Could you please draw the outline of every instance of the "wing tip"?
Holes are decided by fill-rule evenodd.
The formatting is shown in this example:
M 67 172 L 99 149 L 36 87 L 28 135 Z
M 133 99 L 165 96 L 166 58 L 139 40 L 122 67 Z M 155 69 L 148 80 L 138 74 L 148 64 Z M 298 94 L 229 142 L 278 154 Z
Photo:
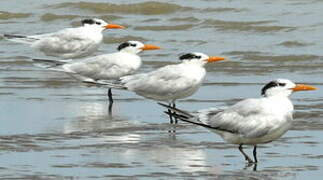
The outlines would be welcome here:
M 3 34 L 3 37 L 6 38 L 10 39 L 17 38 L 27 38 L 27 36 L 19 35 L 7 34 Z

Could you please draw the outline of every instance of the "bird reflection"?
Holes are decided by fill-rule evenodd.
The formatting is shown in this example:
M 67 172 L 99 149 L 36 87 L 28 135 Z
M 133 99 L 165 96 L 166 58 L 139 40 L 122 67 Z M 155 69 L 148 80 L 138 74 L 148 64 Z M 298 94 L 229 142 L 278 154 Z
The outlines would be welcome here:
M 257 171 L 257 163 L 246 163 L 245 167 L 242 169 L 247 170 L 251 168 L 252 168 L 253 171 Z
M 207 165 L 205 161 L 206 159 L 206 155 L 204 151 L 204 150 L 195 149 L 179 148 L 161 147 L 163 148 L 159 148 L 153 149 L 148 153 L 153 161 L 161 163 L 166 163 L 172 165 L 181 170 L 186 172 L 203 171 L 207 171 Z M 173 153 L 168 153 L 171 152 Z
M 74 103 L 70 106 L 68 108 L 70 112 L 74 112 L 75 115 L 76 113 L 76 117 L 72 118 L 72 120 L 67 121 L 64 125 L 64 133 L 68 133 L 80 131 L 89 131 L 93 132 L 108 129 L 118 128 L 121 127 L 128 126 L 130 122 L 126 118 L 118 116 L 109 116 L 106 108 L 106 104 L 104 103 L 96 103 L 92 102 L 86 103 L 87 102 L 77 105 L 76 107 Z

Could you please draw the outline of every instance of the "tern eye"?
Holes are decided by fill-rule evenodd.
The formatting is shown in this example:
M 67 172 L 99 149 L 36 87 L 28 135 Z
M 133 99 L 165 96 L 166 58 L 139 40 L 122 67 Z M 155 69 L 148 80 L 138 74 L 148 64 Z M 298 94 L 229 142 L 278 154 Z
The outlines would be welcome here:
M 136 47 L 136 44 L 130 44 L 130 46 L 135 47 Z
M 101 25 L 101 23 L 100 22 L 96 22 L 97 25 Z
M 278 86 L 285 86 L 287 84 L 285 83 L 278 83 Z
M 196 56 L 197 59 L 200 59 L 202 57 L 200 56 Z

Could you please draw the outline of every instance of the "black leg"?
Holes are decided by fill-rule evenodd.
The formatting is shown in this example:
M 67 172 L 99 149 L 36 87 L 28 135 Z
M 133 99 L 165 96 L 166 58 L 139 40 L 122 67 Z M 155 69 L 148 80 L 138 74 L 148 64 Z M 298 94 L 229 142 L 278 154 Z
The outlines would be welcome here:
M 112 113 L 112 106 L 113 104 L 112 91 L 110 87 L 108 91 L 109 105 L 109 112 L 110 116 Z
M 177 124 L 178 122 L 178 120 L 175 116 L 174 120 L 174 124 Z M 175 108 L 176 108 L 176 106 L 175 102 L 174 102 L 172 107 Z M 175 113 L 175 112 L 174 111 L 174 113 Z
M 173 128 L 173 133 L 176 133 L 176 125 L 178 122 L 178 120 L 176 116 L 174 118 L 174 122 L 175 126 L 173 127 L 174 129 Z M 176 105 L 174 101 L 172 107 L 175 108 L 176 108 Z M 173 112 L 173 114 L 176 114 L 176 112 Z
M 256 150 L 257 146 L 255 145 L 253 150 L 254 162 L 257 163 L 258 162 L 257 158 L 257 154 Z
M 253 171 L 257 171 L 257 163 L 254 163 L 253 170 Z
M 247 163 L 244 168 L 244 170 L 246 170 L 250 169 L 251 166 L 253 171 L 257 171 L 257 163 Z
M 173 112 L 172 111 L 168 109 L 170 121 L 170 124 L 173 124 L 174 123 L 172 115 Z M 169 105 L 170 106 L 172 106 L 171 102 Z
M 168 109 L 169 116 L 170 122 L 170 124 L 173 124 L 173 119 L 172 114 L 173 112 L 172 111 Z M 170 133 L 174 132 L 170 129 L 173 127 L 169 127 L 171 128 L 167 131 Z M 169 105 L 171 105 L 170 103 Z
M 248 163 L 253 163 L 253 162 L 249 156 L 244 152 L 242 146 L 244 144 L 240 144 L 239 146 L 239 150 L 243 155 L 244 156 L 246 161 L 248 161 Z

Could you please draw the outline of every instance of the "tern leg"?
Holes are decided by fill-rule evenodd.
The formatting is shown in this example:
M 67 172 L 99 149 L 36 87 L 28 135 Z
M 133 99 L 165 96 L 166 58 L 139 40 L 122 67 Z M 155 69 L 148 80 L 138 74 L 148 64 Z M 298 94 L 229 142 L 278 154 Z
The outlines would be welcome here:
M 174 124 L 177 124 L 178 122 L 178 120 L 175 116 L 174 118 Z M 175 102 L 174 102 L 172 107 L 175 108 L 176 108 L 176 106 Z M 175 112 L 174 112 L 175 114 L 177 113 Z
M 178 120 L 176 116 L 174 118 L 174 124 L 175 124 L 174 128 L 173 133 L 176 133 L 176 125 L 178 122 Z M 176 108 L 176 105 L 174 101 L 172 107 L 175 108 Z M 172 113 L 176 115 L 176 112 L 174 112 Z
M 257 158 L 257 154 L 256 150 L 257 146 L 255 145 L 253 150 L 254 162 L 257 163 L 258 162 Z
M 253 171 L 257 171 L 257 163 L 254 163 L 253 170 Z
M 112 113 L 112 106 L 113 104 L 112 91 L 110 87 L 108 91 L 109 105 L 109 112 L 110 116 Z
M 170 121 L 170 124 L 173 124 L 174 120 L 173 122 L 172 112 L 173 113 L 172 111 L 168 109 Z M 169 103 L 169 106 L 172 106 L 172 103 Z
M 173 116 L 172 117 L 173 112 L 169 109 L 168 110 L 170 122 L 170 124 L 173 124 L 174 123 Z M 176 132 L 170 129 L 168 132 L 170 133 L 174 132 Z M 169 103 L 169 106 L 172 106 L 172 103 Z
M 239 150 L 243 155 L 244 156 L 246 161 L 248 161 L 248 163 L 253 163 L 253 162 L 249 156 L 243 151 L 243 147 L 241 146 L 244 144 L 240 144 L 239 146 Z

